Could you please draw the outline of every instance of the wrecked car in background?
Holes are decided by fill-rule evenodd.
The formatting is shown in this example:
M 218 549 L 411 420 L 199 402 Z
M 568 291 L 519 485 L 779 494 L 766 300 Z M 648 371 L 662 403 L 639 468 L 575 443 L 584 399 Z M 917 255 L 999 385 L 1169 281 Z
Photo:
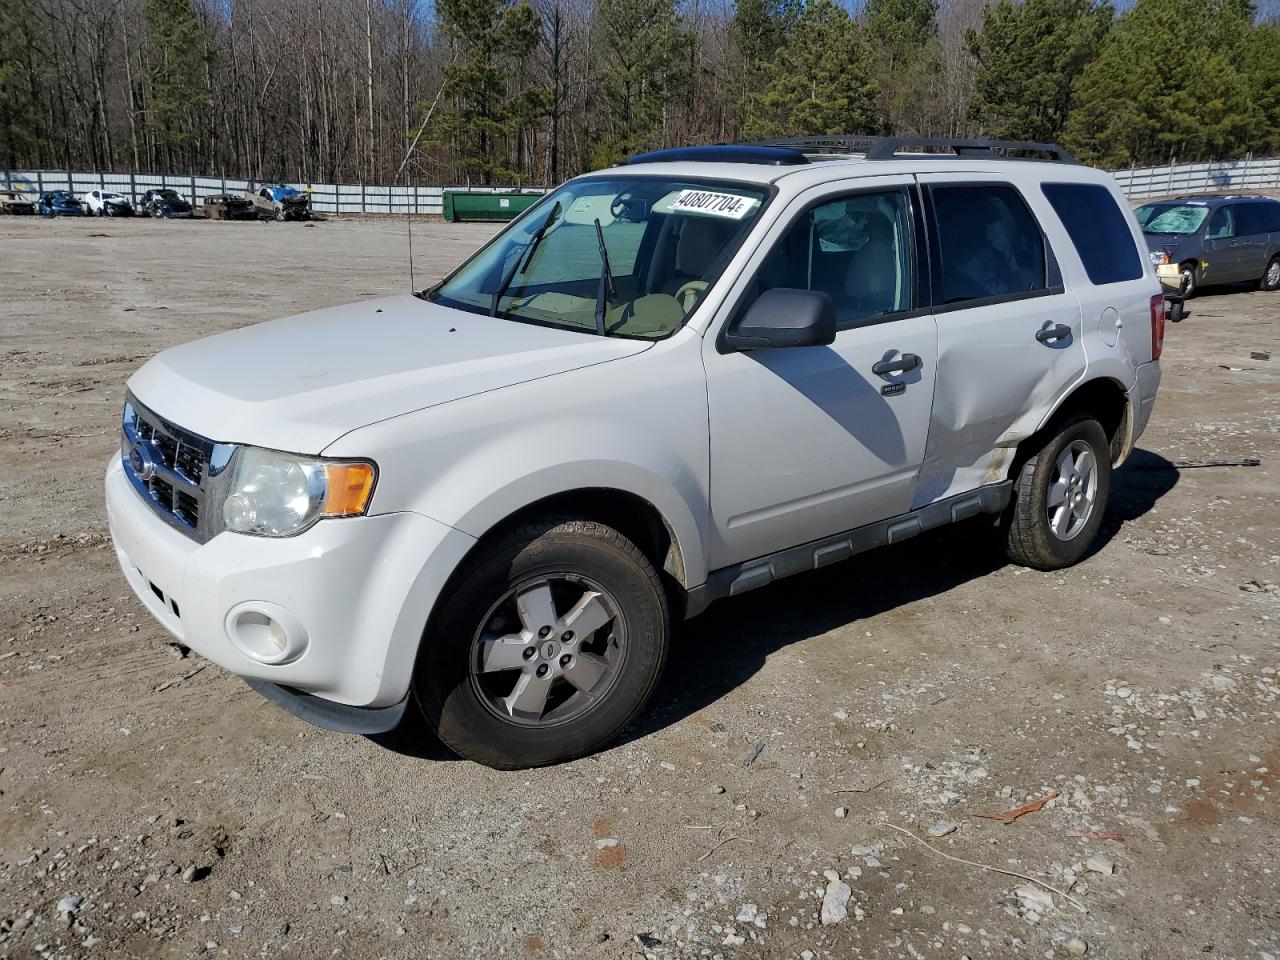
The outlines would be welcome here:
M 35 200 L 30 194 L 17 190 L 5 190 L 0 192 L 0 215 L 31 215 L 35 213 Z
M 245 192 L 245 196 L 252 202 L 259 217 L 265 219 L 273 219 L 281 221 L 310 219 L 311 213 L 309 196 L 293 187 L 279 183 L 262 183 Z
M 215 194 L 207 197 L 203 200 L 202 211 L 205 218 L 219 220 L 254 220 L 258 216 L 254 203 L 244 196 L 231 194 Z
M 139 206 L 140 210 L 143 216 L 162 218 L 190 218 L 192 214 L 192 205 L 174 190 L 169 188 L 156 188 L 145 191 Z
M 41 193 L 37 205 L 38 212 L 48 217 L 67 216 L 79 216 L 84 215 L 85 211 L 80 201 L 67 190 L 54 190 Z
M 87 192 L 82 196 L 81 201 L 86 209 L 86 214 L 111 217 L 126 217 L 135 215 L 130 200 L 122 194 L 109 191 L 95 189 Z

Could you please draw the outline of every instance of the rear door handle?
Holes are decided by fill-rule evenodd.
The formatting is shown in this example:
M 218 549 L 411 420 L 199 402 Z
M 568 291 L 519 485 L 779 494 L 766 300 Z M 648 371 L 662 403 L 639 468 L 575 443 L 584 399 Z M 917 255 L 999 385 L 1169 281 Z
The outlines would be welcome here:
M 911 353 L 905 353 L 896 359 L 879 361 L 873 365 L 872 370 L 874 374 L 882 376 L 899 372 L 906 372 L 922 366 L 922 361 L 919 356 Z
M 1071 337 L 1072 331 L 1069 326 L 1062 324 L 1056 324 L 1056 325 L 1039 330 L 1035 335 L 1036 340 L 1042 343 L 1051 343 Z

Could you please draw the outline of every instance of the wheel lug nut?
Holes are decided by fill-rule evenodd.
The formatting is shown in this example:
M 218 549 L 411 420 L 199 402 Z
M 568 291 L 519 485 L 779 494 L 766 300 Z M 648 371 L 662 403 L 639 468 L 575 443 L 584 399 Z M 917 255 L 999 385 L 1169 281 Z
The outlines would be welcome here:
M 532 660 L 536 654 L 536 647 L 530 646 L 523 649 L 522 655 L 525 660 Z
M 538 666 L 536 672 L 537 677 L 542 678 L 547 674 L 549 668 L 545 663 Z
M 573 631 L 567 631 L 563 633 L 561 638 L 563 643 L 569 643 L 573 641 L 574 637 Z
M 561 667 L 567 667 L 571 661 L 572 657 L 568 654 L 563 654 L 560 658 L 559 662 Z
M 539 638 L 545 639 L 552 632 L 552 628 L 549 626 L 544 626 L 539 629 L 538 634 Z

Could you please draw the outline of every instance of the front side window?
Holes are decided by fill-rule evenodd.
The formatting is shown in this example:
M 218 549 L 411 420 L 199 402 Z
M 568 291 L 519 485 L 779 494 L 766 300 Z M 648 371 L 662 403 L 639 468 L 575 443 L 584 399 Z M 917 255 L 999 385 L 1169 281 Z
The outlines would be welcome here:
M 1229 206 L 1223 206 L 1215 210 L 1210 218 L 1206 235 L 1206 239 L 1222 239 L 1236 236 L 1234 209 Z
M 1047 262 L 1044 238 L 1037 222 L 1013 187 L 1001 185 L 934 186 L 931 191 L 936 222 L 941 275 L 936 296 L 939 305 L 949 305 L 971 300 L 1014 297 L 1047 289 Z
M 707 294 L 757 218 L 768 196 L 764 188 L 725 182 L 686 181 L 646 176 L 583 179 L 568 183 L 527 212 L 428 296 L 432 301 L 466 311 L 590 333 L 656 339 L 675 333 Z
M 911 306 L 910 211 L 904 191 L 851 195 L 813 207 L 791 224 L 760 266 L 740 311 L 769 289 L 794 288 L 826 292 L 834 302 L 837 320 L 842 327 L 862 325 L 883 315 L 908 310 Z
M 1041 189 L 1062 222 L 1084 266 L 1091 283 L 1101 285 L 1137 279 L 1143 276 L 1144 268 L 1128 223 L 1110 191 L 1098 184 L 1045 183 Z

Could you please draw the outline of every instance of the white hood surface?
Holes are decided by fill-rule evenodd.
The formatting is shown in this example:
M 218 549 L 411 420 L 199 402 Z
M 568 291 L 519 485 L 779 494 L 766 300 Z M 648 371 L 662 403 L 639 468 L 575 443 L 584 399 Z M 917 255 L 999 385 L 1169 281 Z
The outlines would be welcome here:
M 341 436 L 358 427 L 441 403 L 643 352 L 651 343 L 550 328 L 444 308 L 407 294 L 334 307 L 243 328 L 168 349 L 144 365 L 128 382 L 140 403 L 173 423 L 218 442 L 245 443 L 297 453 L 317 454 Z

